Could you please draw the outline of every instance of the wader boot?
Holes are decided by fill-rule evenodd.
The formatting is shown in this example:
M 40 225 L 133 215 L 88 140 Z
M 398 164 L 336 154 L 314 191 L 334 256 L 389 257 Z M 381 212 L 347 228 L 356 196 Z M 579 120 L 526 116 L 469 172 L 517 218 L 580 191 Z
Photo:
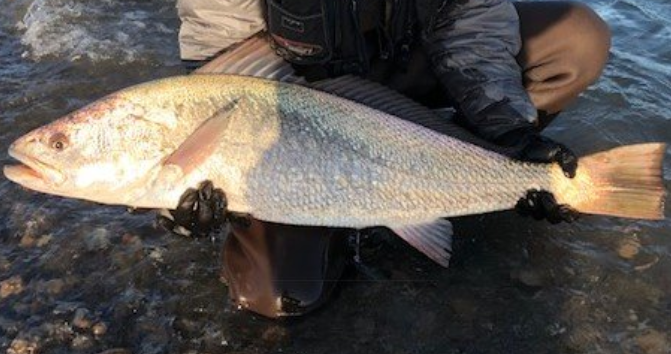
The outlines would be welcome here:
M 320 307 L 333 291 L 344 270 L 348 255 L 347 248 L 348 236 L 352 230 L 317 227 L 291 226 L 252 220 L 248 228 L 233 226 L 224 244 L 222 277 L 227 283 L 231 300 L 240 307 L 271 318 L 301 315 Z

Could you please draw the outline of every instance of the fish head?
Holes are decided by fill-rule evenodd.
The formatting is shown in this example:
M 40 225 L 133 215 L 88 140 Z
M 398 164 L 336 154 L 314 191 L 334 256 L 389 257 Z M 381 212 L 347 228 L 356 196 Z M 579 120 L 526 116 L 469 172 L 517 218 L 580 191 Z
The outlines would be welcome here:
M 29 189 L 45 193 L 109 204 L 126 204 L 134 189 L 146 182 L 152 171 L 158 168 L 162 161 L 174 148 L 168 138 L 175 128 L 168 123 L 176 120 L 173 112 L 144 108 L 148 104 L 143 104 L 118 94 L 113 94 L 93 103 L 58 120 L 29 132 L 14 142 L 9 149 L 9 155 L 22 164 L 4 167 L 4 174 L 8 179 Z M 173 115 L 162 120 L 160 114 Z

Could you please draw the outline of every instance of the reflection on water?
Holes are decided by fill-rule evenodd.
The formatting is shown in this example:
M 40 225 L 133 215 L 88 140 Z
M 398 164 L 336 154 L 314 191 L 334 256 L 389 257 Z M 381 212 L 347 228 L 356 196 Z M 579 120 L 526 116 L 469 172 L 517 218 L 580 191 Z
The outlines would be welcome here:
M 528 353 L 592 352 L 615 353 L 671 353 L 671 221 L 644 222 L 588 216 L 575 225 L 550 226 L 520 218 L 513 213 L 464 218 L 456 222 L 458 256 L 453 267 L 446 271 L 434 266 L 393 237 L 367 256 L 368 263 L 385 274 L 389 281 L 371 281 L 352 273 L 328 307 L 309 317 L 295 321 L 273 322 L 228 307 L 226 288 L 219 280 L 221 239 L 192 241 L 171 236 L 152 228 L 153 215 L 128 215 L 125 210 L 34 194 L 0 178 L 0 350 L 12 353 L 29 353 L 33 348 L 45 353 L 95 353 L 118 347 L 117 353 L 307 352 Z M 116 89 L 153 78 L 179 73 L 173 3 L 161 0 L 146 1 L 18 0 L 8 3 L 0 18 L 0 143 L 0 164 L 10 163 L 5 149 L 18 136 Z M 640 141 L 671 141 L 671 6 L 662 0 L 600 1 L 591 3 L 610 22 L 614 35 L 612 58 L 603 78 L 550 128 L 550 134 L 584 152 Z M 671 188 L 671 158 L 665 164 L 666 188 Z

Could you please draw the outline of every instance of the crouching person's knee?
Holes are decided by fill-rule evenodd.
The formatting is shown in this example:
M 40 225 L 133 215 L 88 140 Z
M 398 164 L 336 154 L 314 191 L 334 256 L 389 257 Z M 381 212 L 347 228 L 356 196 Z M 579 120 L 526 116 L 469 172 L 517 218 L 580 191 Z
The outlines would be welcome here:
M 571 46 L 570 46 L 576 67 L 578 80 L 586 87 L 598 79 L 602 72 L 608 60 L 611 43 L 611 33 L 608 25 L 594 10 L 584 4 L 571 2 L 570 5 L 571 9 L 568 15 L 570 26 L 575 32 Z

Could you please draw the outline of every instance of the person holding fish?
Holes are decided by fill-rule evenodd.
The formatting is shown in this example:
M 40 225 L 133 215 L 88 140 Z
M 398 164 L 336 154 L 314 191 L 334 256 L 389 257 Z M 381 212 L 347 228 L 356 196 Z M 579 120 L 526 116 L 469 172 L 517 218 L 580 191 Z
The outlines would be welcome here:
M 209 62 L 190 75 L 164 78 L 121 89 L 18 138 L 7 151 L 18 163 L 2 167 L 6 179 L 38 192 L 126 207 L 171 210 L 158 220 L 163 226 L 177 234 L 205 235 L 230 222 L 231 231 L 223 247 L 224 274 L 232 300 L 242 307 L 269 317 L 300 316 L 323 305 L 342 275 L 348 254 L 347 242 L 354 231 L 384 226 L 438 264 L 447 267 L 452 251 L 452 226 L 447 218 L 513 209 L 553 223 L 573 220 L 580 213 L 650 220 L 664 220 L 665 191 L 662 168 L 666 145 L 654 142 L 622 146 L 579 158 L 564 146 L 539 134 L 540 130 L 599 75 L 607 59 L 609 32 L 603 21 L 584 5 L 560 2 L 527 2 L 515 4 L 497 0 L 428 1 L 285 0 L 281 2 L 183 0 L 178 3 L 184 26 L 180 35 L 183 58 Z M 457 116 L 450 120 L 443 111 L 431 107 L 455 106 Z M 238 40 L 242 41 L 220 55 L 216 54 Z M 253 35 L 266 27 L 268 34 Z
M 355 75 L 383 84 L 432 108 L 453 107 L 457 110 L 454 120 L 481 138 L 509 149 L 513 158 L 524 161 L 559 164 L 567 176 L 574 177 L 578 160 L 575 154 L 565 146 L 541 135 L 540 131 L 599 76 L 607 61 L 610 44 L 609 29 L 599 16 L 583 4 L 561 1 L 512 3 L 506 0 L 425 0 L 402 1 L 381 0 L 179 0 L 177 6 L 182 23 L 179 38 L 182 59 L 189 68 L 195 69 L 229 48 L 261 31 L 267 31 L 274 50 L 309 82 L 346 75 Z M 224 274 L 233 300 L 249 310 L 271 317 L 302 315 L 324 303 L 345 268 L 349 230 L 333 228 L 297 226 L 269 223 L 238 215 L 233 219 L 231 231 L 224 248 Z M 179 209 L 160 221 L 166 228 L 179 234 L 203 235 L 221 226 L 224 196 L 212 183 L 204 183 L 199 190 L 189 190 L 183 195 Z M 532 191 L 517 204 L 522 213 L 553 222 L 573 221 L 575 213 L 557 203 L 551 193 Z

